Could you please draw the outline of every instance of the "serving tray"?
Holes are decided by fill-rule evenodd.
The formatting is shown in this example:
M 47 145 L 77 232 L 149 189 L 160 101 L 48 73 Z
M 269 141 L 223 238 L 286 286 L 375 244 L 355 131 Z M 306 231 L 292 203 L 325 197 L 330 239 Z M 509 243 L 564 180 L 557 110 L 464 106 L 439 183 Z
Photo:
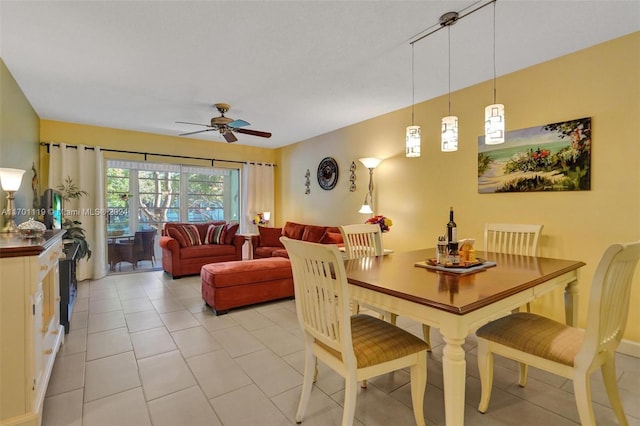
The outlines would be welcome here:
M 496 262 L 479 259 L 475 262 L 469 262 L 462 265 L 441 265 L 436 263 L 435 259 L 426 259 L 428 260 L 416 262 L 415 266 L 438 271 L 452 273 L 462 275 L 483 271 L 488 268 L 496 266 Z

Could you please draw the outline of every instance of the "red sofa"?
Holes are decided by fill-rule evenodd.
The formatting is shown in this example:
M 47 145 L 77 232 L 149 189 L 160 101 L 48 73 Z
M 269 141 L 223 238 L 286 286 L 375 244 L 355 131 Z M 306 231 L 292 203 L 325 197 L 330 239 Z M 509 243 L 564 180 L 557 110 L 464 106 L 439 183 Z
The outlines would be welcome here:
M 235 223 L 227 223 L 223 221 L 216 221 L 203 223 L 183 223 L 171 222 L 165 224 L 159 242 L 162 252 L 162 261 L 163 269 L 174 278 L 189 275 L 199 275 L 202 266 L 211 263 L 242 260 L 242 248 L 245 238 L 236 234 L 239 225 Z
M 259 235 L 252 236 L 252 241 L 253 259 L 273 257 L 288 257 L 286 250 L 279 239 L 282 236 L 298 240 L 327 244 L 333 244 L 344 245 L 339 227 L 310 225 L 291 222 L 286 222 L 283 228 L 258 227 Z

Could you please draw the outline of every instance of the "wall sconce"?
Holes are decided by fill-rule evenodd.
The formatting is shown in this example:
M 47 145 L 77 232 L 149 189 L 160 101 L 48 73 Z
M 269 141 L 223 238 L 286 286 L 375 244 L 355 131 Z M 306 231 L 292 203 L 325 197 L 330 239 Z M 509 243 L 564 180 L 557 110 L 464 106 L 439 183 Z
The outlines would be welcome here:
M 504 104 L 496 104 L 496 75 L 495 46 L 495 2 L 493 2 L 493 104 L 486 107 L 485 110 L 485 144 L 490 145 L 500 144 L 505 142 L 505 117 Z
M 441 152 L 450 152 L 457 151 L 458 147 L 458 116 L 451 116 L 451 54 L 450 31 L 451 26 L 458 20 L 458 12 L 448 12 L 440 17 L 440 26 L 447 26 L 448 38 L 448 115 L 447 117 L 442 118 L 441 141 Z
M 18 231 L 15 221 L 14 193 L 20 189 L 23 174 L 25 173 L 25 170 L 6 168 L 0 168 L 0 184 L 5 192 L 7 192 L 7 215 L 8 217 L 7 222 L 2 230 L 3 233 L 13 233 Z
M 414 125 L 415 88 L 414 67 L 414 45 L 411 43 L 412 51 L 412 66 L 411 70 L 412 78 L 412 99 L 411 122 L 411 126 L 406 127 L 406 157 L 420 157 L 421 153 L 421 131 L 420 126 Z
M 310 171 L 311 170 L 307 169 L 305 175 L 305 193 L 306 195 L 310 194 Z
M 369 182 L 368 191 L 366 195 L 362 206 L 358 212 L 364 214 L 374 214 L 373 207 L 373 192 L 374 188 L 373 183 L 373 170 L 379 165 L 382 160 L 377 158 L 368 157 L 366 158 L 360 158 L 359 160 L 369 171 Z
M 349 182 L 350 180 L 350 185 L 349 189 L 351 193 L 356 191 L 356 186 L 355 182 L 356 178 L 355 171 L 356 173 L 356 166 L 355 162 L 352 161 L 350 168 L 350 175 Z

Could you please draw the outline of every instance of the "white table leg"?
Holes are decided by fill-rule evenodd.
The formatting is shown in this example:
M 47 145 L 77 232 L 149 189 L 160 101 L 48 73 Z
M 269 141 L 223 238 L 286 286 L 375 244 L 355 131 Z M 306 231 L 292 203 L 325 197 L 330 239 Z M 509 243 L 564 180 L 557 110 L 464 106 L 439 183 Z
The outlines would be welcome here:
M 465 389 L 466 371 L 465 351 L 462 347 L 466 338 L 444 336 L 443 332 L 443 338 L 446 344 L 443 350 L 443 377 L 444 387 L 445 417 L 446 425 L 451 426 L 462 426 L 464 422 Z
M 574 281 L 569 282 L 565 288 L 565 312 L 566 324 L 572 326 L 577 326 L 578 313 L 577 309 L 578 305 L 578 284 L 577 280 L 572 280 Z

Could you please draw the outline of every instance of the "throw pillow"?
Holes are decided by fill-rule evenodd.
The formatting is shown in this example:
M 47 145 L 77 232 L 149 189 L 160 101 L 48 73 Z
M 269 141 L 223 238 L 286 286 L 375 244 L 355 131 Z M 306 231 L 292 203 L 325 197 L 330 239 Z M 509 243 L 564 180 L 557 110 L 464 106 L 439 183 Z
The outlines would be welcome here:
M 239 223 L 230 223 L 226 225 L 225 239 L 224 243 L 228 245 L 231 244 L 239 228 Z
M 167 232 L 168 236 L 172 237 L 172 238 L 176 239 L 181 248 L 187 247 L 187 243 L 185 238 L 183 235 L 177 228 L 173 227 L 168 227 Z
M 209 225 L 205 237 L 204 244 L 225 244 L 225 235 L 226 227 L 225 223 L 220 225 Z
M 279 239 L 282 235 L 282 228 L 262 227 L 257 227 L 260 235 L 260 246 L 267 247 L 284 247 Z
M 325 233 L 327 229 L 326 227 L 322 226 L 306 225 L 301 240 L 310 242 L 319 243 L 321 242 Z
M 343 243 L 343 239 L 341 233 L 337 232 L 338 233 L 335 232 L 327 231 L 324 236 L 322 240 L 322 243 L 327 244 L 339 244 Z
M 177 228 L 181 233 L 184 237 L 187 245 L 184 247 L 191 246 L 201 245 L 201 240 L 200 235 L 198 229 L 195 225 L 182 225 Z
M 305 225 L 292 222 L 286 222 L 283 230 L 282 235 L 292 239 L 301 240 L 304 231 Z

